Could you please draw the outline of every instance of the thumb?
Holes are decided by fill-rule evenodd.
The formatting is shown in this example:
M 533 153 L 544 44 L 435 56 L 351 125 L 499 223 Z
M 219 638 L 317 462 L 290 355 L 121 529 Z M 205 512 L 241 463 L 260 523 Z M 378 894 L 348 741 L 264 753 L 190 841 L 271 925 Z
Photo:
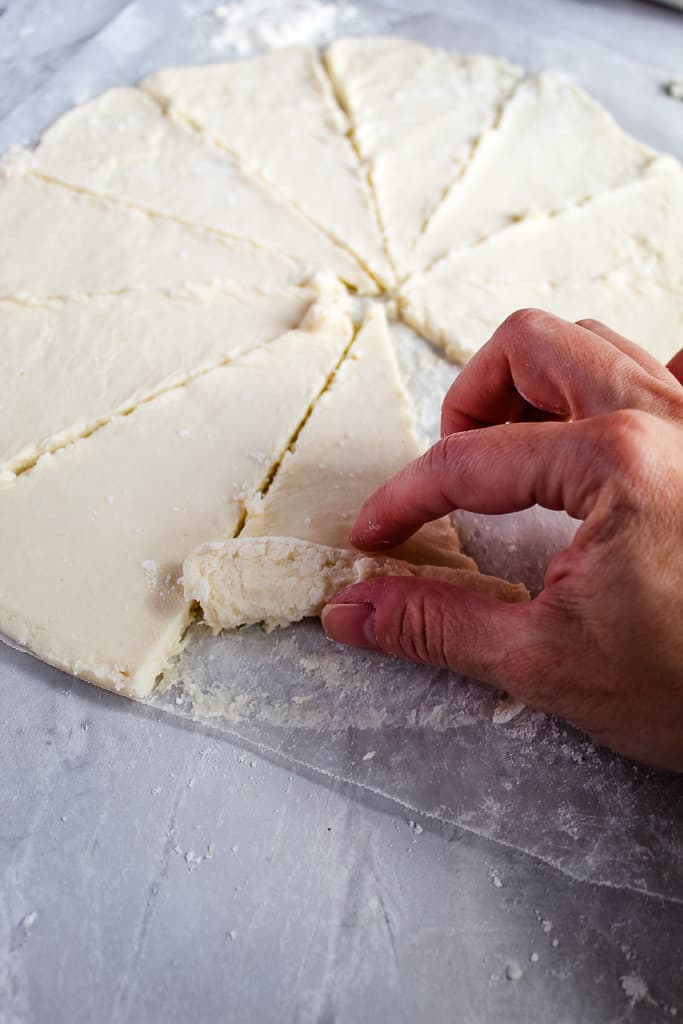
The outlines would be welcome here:
M 340 593 L 324 609 L 321 617 L 324 630 L 330 638 L 339 642 L 452 670 L 507 689 L 514 695 L 526 696 L 539 676 L 537 661 L 539 649 L 534 604 L 509 604 L 488 595 L 466 591 L 452 584 L 426 578 L 384 577 L 353 585 Z

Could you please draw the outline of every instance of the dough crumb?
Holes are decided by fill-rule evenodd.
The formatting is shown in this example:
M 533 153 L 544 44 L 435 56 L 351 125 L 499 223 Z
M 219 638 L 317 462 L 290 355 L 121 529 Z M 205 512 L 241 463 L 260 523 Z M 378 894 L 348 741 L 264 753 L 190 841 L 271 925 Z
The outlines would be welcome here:
M 492 721 L 494 725 L 503 725 L 508 723 L 518 716 L 521 712 L 525 710 L 525 705 L 521 702 L 511 697 L 506 696 L 495 706 L 492 716 Z
M 506 963 L 505 970 L 505 975 L 508 980 L 513 981 L 519 981 L 523 976 L 523 971 L 518 961 L 514 960 L 510 960 Z
M 678 100 L 683 102 L 683 76 L 677 76 L 669 82 L 666 88 L 669 95 Z

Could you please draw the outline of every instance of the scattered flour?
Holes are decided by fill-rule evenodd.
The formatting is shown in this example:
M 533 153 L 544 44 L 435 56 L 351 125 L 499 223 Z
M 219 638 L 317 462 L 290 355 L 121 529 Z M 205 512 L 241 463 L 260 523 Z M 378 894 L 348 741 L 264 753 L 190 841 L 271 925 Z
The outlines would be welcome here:
M 241 56 L 264 50 L 275 49 L 295 45 L 314 45 L 328 41 L 358 18 L 360 11 L 355 5 L 348 3 L 325 3 L 320 0 L 238 0 L 234 3 L 218 5 L 213 11 L 216 27 L 210 38 L 210 46 L 217 51 L 231 51 Z
M 184 851 L 177 842 L 172 848 L 174 853 L 182 858 L 190 872 L 194 870 L 204 862 L 212 859 L 216 851 L 216 843 L 209 843 L 204 854 L 197 854 L 194 849 L 188 849 Z
M 647 985 L 643 979 L 638 975 L 634 974 L 622 975 L 619 980 L 623 991 L 632 1007 L 644 1000 L 649 1000 L 649 993 Z

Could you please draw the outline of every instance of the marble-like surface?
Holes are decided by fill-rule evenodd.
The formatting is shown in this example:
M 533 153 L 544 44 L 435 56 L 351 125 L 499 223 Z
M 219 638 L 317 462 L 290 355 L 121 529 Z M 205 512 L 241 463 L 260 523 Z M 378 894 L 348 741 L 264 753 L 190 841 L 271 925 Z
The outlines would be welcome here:
M 20 1022 L 295 1021 L 321 1024 L 395 1021 L 596 1024 L 674 1020 L 683 1013 L 683 909 L 680 782 L 642 780 L 635 805 L 647 837 L 643 850 L 629 831 L 623 861 L 643 864 L 642 872 L 587 873 L 591 880 L 577 881 L 582 849 L 593 863 L 615 863 L 620 856 L 606 823 L 618 832 L 619 804 L 606 816 L 602 772 L 621 777 L 618 759 L 585 759 L 581 743 L 566 738 L 564 754 L 602 798 L 568 819 L 563 849 L 532 857 L 509 842 L 505 806 L 497 804 L 498 838 L 405 811 L 397 802 L 288 763 L 285 750 L 267 760 L 253 745 L 236 746 L 223 736 L 94 690 L 8 648 L 0 652 L 0 1024 Z M 630 129 L 656 145 L 683 153 L 683 105 L 663 95 L 662 85 L 683 69 L 683 15 L 646 3 L 567 0 L 392 1 L 384 23 L 416 38 L 464 49 L 487 49 L 532 64 L 562 66 L 591 88 Z M 66 107 L 113 83 L 130 82 L 160 63 L 221 56 L 210 48 L 212 0 L 59 0 L 0 0 L 0 146 L 30 138 Z M 545 773 L 528 772 L 514 811 L 561 821 L 564 797 L 550 787 Z M 428 791 L 433 776 L 445 792 L 452 769 L 444 737 L 424 747 L 414 789 Z M 453 775 L 453 798 L 468 787 L 493 804 L 499 795 L 504 762 L 483 779 L 486 763 L 471 757 L 472 780 Z M 335 748 L 359 757 L 379 745 L 371 730 L 342 732 L 335 723 Z M 664 819 L 653 797 L 669 793 L 667 873 L 651 839 Z M 401 729 L 391 739 L 400 751 Z
M 5 0 L 0 5 L 0 119 L 5 117 L 47 83 L 55 72 L 74 55 L 126 7 L 126 0 L 96 0 L 88 3 L 81 0 L 60 0 L 59 4 L 46 0 L 24 0 L 18 3 Z
M 389 804 L 374 804 L 339 784 L 323 785 L 223 741 L 37 666 L 18 688 L 0 687 L 0 1021 L 6 1022 L 271 1022 L 493 1022 L 507 1024 L 665 1021 L 670 1006 L 681 1007 L 680 940 L 682 905 L 622 888 L 582 884 L 510 848 L 419 819 L 412 825 Z M 21 655 L 10 654 L 10 667 L 20 668 Z

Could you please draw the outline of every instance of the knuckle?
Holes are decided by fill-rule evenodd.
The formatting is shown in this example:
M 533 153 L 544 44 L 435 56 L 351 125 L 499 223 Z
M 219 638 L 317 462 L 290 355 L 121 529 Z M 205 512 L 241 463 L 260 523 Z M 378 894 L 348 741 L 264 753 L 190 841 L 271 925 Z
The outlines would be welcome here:
M 404 602 L 396 623 L 396 643 L 400 650 L 410 659 L 432 665 L 447 666 L 445 634 L 445 618 L 438 603 L 427 601 L 422 593 L 411 596 Z
M 448 648 L 448 619 L 447 610 L 439 596 L 413 579 L 407 580 L 403 577 L 390 577 L 386 582 L 382 604 L 376 614 L 376 628 L 379 645 L 387 653 L 415 661 L 440 667 L 449 667 Z
M 448 434 L 434 445 L 423 455 L 420 461 L 420 465 L 415 467 L 416 474 L 423 469 L 430 475 L 439 476 L 452 467 L 457 457 L 456 451 L 462 447 L 461 434 Z
M 633 409 L 623 409 L 608 415 L 604 431 L 601 436 L 601 447 L 613 469 L 620 474 L 630 477 L 640 477 L 648 472 L 648 467 L 658 451 L 657 431 L 658 423 L 657 418 L 648 413 Z

